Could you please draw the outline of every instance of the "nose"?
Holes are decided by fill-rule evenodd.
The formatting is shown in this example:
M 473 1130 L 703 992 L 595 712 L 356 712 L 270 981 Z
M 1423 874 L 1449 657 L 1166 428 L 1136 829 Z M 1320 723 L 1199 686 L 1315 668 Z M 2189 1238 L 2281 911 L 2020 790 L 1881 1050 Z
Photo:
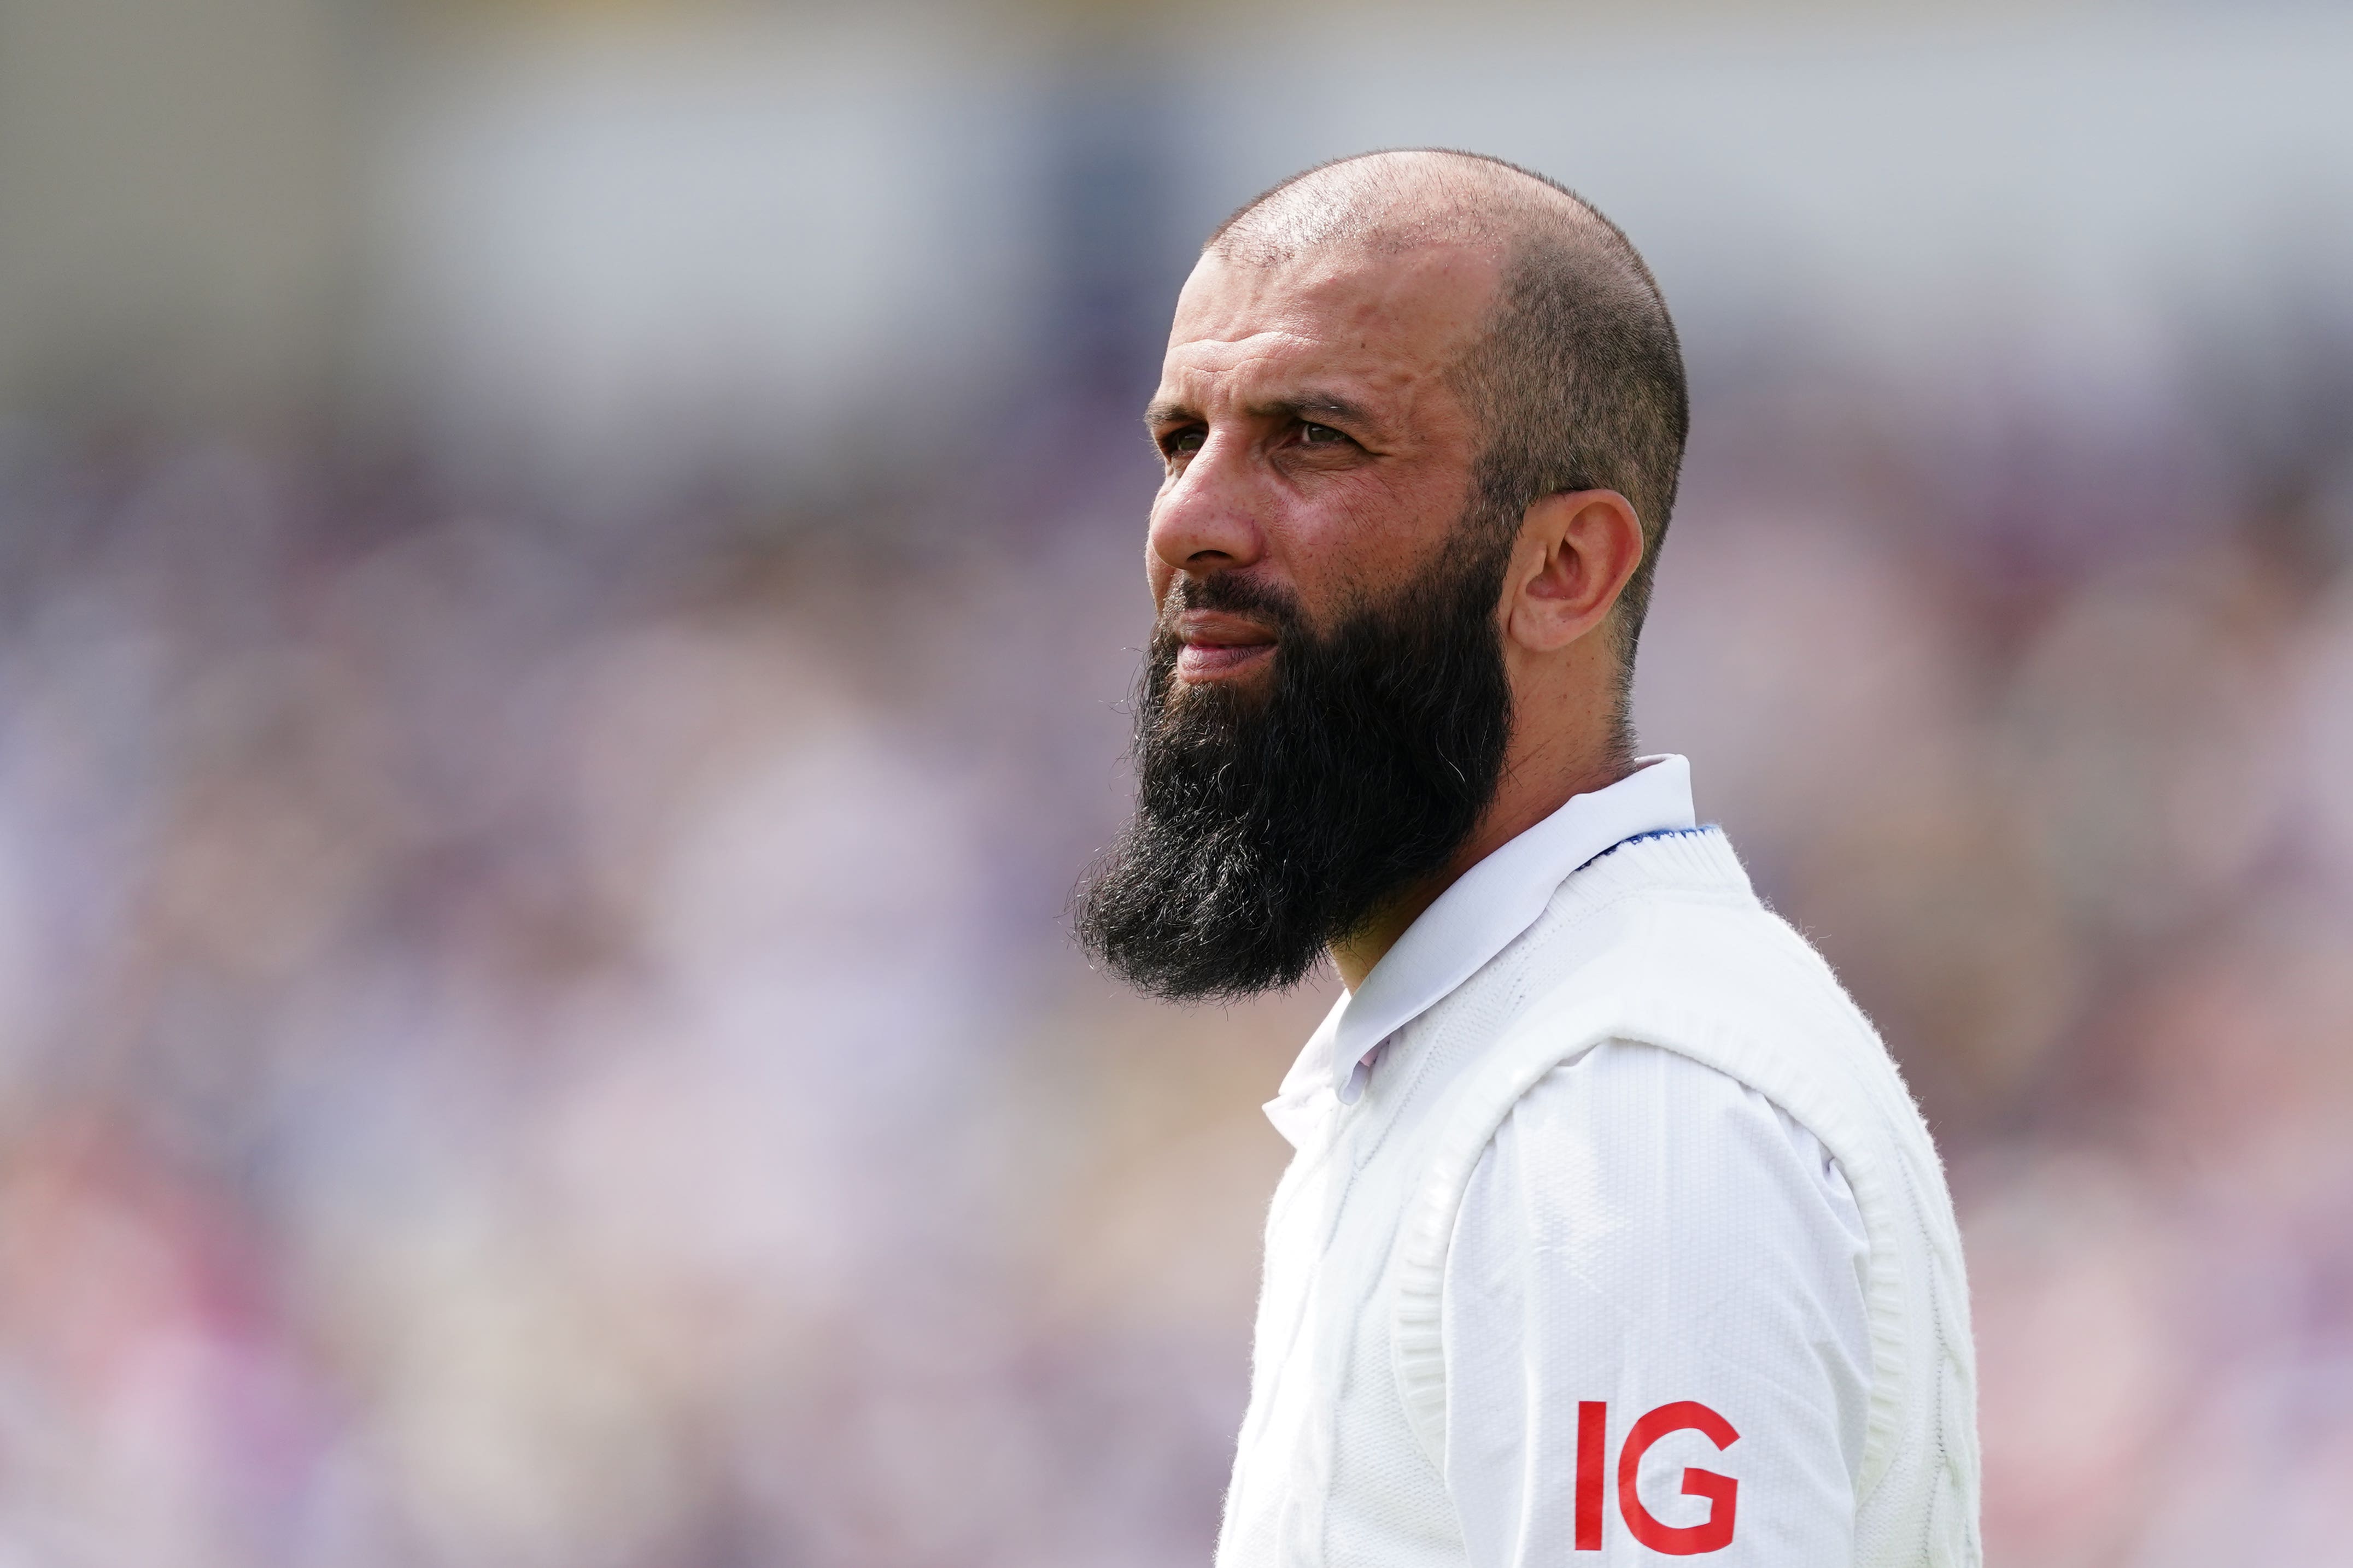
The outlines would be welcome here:
M 1242 443 L 1219 440 L 1214 434 L 1180 472 L 1165 486 L 1154 506 L 1148 538 L 1148 555 L 1155 575 L 1162 572 L 1201 574 L 1249 567 L 1262 558 L 1266 549 L 1265 534 L 1257 512 L 1243 455 L 1235 449 Z

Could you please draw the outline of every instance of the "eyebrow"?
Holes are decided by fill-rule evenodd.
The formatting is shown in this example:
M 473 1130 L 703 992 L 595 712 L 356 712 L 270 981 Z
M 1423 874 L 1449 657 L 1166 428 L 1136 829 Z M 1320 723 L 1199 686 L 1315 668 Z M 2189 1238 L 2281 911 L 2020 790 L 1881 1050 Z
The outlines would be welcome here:
M 1352 426 L 1374 434 L 1381 428 L 1370 410 L 1360 403 L 1328 390 L 1311 389 L 1290 397 L 1273 399 L 1248 405 L 1245 412 L 1256 418 L 1267 419 L 1286 416 L 1314 422 Z M 1148 405 L 1144 416 L 1148 429 L 1158 430 L 1202 419 L 1199 412 L 1187 404 L 1174 399 L 1156 399 Z

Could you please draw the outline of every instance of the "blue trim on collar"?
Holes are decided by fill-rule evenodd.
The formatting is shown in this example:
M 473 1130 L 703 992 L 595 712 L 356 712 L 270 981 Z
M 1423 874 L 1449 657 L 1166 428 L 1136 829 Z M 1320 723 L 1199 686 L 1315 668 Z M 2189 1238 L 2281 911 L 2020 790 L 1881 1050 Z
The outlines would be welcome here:
M 1707 823 L 1687 827 L 1665 827 L 1648 830 L 1632 835 L 1600 851 L 1576 868 L 1580 871 L 1620 849 L 1646 841 L 1668 837 L 1696 836 L 1721 831 L 1719 824 Z

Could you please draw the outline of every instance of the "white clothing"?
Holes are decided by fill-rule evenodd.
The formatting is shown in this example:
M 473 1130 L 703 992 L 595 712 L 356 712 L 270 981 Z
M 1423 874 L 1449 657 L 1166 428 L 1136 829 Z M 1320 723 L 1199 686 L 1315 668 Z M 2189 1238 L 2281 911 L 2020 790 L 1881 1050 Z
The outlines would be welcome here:
M 1977 1563 L 1973 1376 L 1957 1236 L 1932 1148 L 1883 1050 L 1810 949 L 1758 905 L 1721 834 L 1693 828 L 1686 765 L 1664 757 L 1608 790 L 1578 797 L 1455 882 L 1317 1031 L 1268 1113 L 1299 1150 L 1271 1211 L 1252 1385 L 1219 1543 L 1219 1568 L 1406 1568 L 1654 1562 L 1662 1552 L 1763 1568 Z
M 1577 796 L 1466 870 L 1402 935 L 1356 992 L 1334 1007 L 1331 1032 L 1319 1031 L 1300 1062 L 1310 1073 L 1328 1072 L 1343 1103 L 1356 1100 L 1373 1058 L 1389 1036 L 1454 991 L 1541 917 L 1556 889 L 1569 872 L 1625 840 L 1647 833 L 1690 829 L 1695 825 L 1687 760 L 1672 754 L 1638 759 L 1635 772 L 1610 787 Z M 1299 1088 L 1297 1069 L 1282 1087 L 1287 1099 Z

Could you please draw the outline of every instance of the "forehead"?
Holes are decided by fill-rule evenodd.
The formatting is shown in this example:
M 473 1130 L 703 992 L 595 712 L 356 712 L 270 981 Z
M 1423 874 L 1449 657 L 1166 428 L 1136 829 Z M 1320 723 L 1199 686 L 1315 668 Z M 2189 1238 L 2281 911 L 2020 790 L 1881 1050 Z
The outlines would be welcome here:
M 1398 253 L 1322 252 L 1267 266 L 1206 254 L 1184 287 L 1174 318 L 1161 395 L 1193 405 L 1222 396 L 1278 395 L 1293 384 L 1310 379 L 1371 398 L 1405 395 L 1439 381 L 1476 337 L 1500 278 L 1500 262 L 1490 250 L 1465 246 L 1430 245 Z

